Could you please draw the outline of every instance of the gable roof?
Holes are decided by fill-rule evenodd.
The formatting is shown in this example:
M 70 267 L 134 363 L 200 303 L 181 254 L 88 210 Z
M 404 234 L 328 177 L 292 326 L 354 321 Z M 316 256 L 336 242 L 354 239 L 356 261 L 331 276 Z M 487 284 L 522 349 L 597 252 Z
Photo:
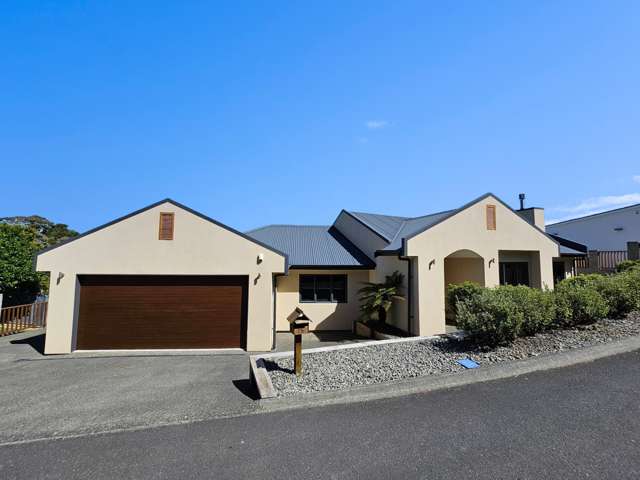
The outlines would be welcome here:
M 374 262 L 369 258 L 334 227 L 327 226 L 274 225 L 270 225 L 246 232 L 248 235 L 262 242 L 287 253 L 289 257 L 290 267 L 303 268 L 359 268 L 368 269 L 376 267 Z
M 630 205 L 609 210 L 601 212 L 591 214 L 566 220 L 553 223 L 546 226 L 549 227 L 562 225 L 595 217 L 606 215 L 612 213 L 621 211 L 627 209 L 640 208 L 640 203 Z
M 450 215 L 454 210 L 447 211 L 416 217 L 402 217 L 382 215 L 358 212 L 348 212 L 382 237 L 389 243 L 383 250 L 396 250 L 402 246 L 402 239 L 407 238 L 420 231 L 424 230 Z
M 418 217 L 405 217 L 346 211 L 350 215 L 378 235 L 387 241 L 388 245 L 377 251 L 375 255 L 394 254 L 404 251 L 405 241 L 423 232 L 488 197 L 492 197 L 506 208 L 511 211 L 530 226 L 549 238 L 552 242 L 559 243 L 554 238 L 536 226 L 531 224 L 519 215 L 507 204 L 494 194 L 489 192 L 457 208 Z
M 97 227 L 87 231 L 75 237 L 70 238 L 64 241 L 46 248 L 36 253 L 35 257 L 70 243 L 125 220 L 163 204 L 169 203 L 198 217 L 239 236 L 247 240 L 263 247 L 285 258 L 285 272 L 288 268 L 288 259 L 287 254 L 274 248 L 273 247 L 219 222 L 205 215 L 175 201 L 169 198 L 166 198 L 116 219 Z

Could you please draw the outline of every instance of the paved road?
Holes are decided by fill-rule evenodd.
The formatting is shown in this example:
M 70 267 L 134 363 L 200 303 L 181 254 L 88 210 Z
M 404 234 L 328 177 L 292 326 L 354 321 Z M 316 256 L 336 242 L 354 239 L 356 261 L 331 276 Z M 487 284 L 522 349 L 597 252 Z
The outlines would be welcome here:
M 132 432 L 112 433 L 73 439 L 44 441 L 0 447 L 0 478 L 217 478 L 360 478 L 529 479 L 616 478 L 640 478 L 640 351 L 578 366 L 443 391 L 373 402 L 205 421 L 186 425 L 161 427 Z

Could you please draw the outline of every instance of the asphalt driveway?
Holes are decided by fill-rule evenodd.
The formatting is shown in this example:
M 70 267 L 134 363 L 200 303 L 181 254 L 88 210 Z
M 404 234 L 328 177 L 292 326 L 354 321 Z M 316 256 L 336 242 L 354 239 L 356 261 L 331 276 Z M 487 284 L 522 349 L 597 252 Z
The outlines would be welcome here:
M 258 407 L 252 399 L 248 381 L 249 363 L 246 353 L 220 354 L 189 354 L 118 356 L 105 354 L 89 356 L 71 355 L 45 356 L 41 353 L 44 337 L 41 331 L 0 338 L 0 443 L 12 441 L 140 427 L 158 426 L 249 413 Z

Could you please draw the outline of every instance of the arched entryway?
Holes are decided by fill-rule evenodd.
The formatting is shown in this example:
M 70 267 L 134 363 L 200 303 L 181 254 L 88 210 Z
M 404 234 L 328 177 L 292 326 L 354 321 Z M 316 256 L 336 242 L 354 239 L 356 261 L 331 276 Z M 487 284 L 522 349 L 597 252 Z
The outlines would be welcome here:
M 445 257 L 444 262 L 445 303 L 446 307 L 446 323 L 455 325 L 455 321 L 451 313 L 446 297 L 446 293 L 450 284 L 458 284 L 469 281 L 479 284 L 481 286 L 485 286 L 484 258 L 470 250 L 464 249 L 456 251 Z

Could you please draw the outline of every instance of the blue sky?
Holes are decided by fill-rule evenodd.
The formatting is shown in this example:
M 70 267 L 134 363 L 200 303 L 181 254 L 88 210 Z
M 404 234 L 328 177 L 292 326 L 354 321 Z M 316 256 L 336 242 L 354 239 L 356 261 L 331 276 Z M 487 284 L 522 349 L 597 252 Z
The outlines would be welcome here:
M 22 0 L 1 2 L 0 11 L 0 152 L 1 164 L 0 215 L 39 214 L 82 231 L 168 196 L 241 230 L 272 223 L 330 224 L 341 208 L 411 216 L 456 207 L 490 190 L 515 206 L 518 192 L 527 192 L 529 205 L 545 206 L 548 219 L 560 219 L 640 201 L 640 2 L 626 2 L 300 2 L 111 2 Z

